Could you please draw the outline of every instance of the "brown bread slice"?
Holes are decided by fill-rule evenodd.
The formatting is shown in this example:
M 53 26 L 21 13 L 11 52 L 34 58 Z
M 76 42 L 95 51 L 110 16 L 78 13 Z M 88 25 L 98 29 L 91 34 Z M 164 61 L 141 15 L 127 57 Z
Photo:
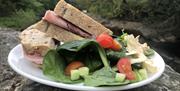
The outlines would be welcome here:
M 66 30 L 62 28 L 52 24 L 50 24 L 44 20 L 41 20 L 36 23 L 27 28 L 26 30 L 35 29 L 36 29 L 42 32 L 47 33 L 45 34 L 60 41 L 65 42 L 71 41 L 74 40 L 78 40 L 83 39 L 83 38 L 73 33 L 69 32 Z
M 49 25 L 49 23 L 43 20 L 41 20 L 36 23 L 30 26 L 24 30 L 25 32 L 25 30 L 36 29 L 42 32 L 45 32 L 47 29 Z
M 93 35 L 98 36 L 100 34 L 105 32 L 111 35 L 112 35 L 112 31 L 105 27 L 101 24 L 94 20 L 90 17 L 79 10 L 73 6 L 67 3 L 63 0 L 60 0 L 56 6 L 54 10 L 55 13 L 68 21 L 82 29 L 87 32 Z
M 22 46 L 23 46 L 23 48 L 27 54 L 33 54 L 34 52 L 38 53 L 42 56 L 44 56 L 47 52 L 50 48 L 51 49 L 55 48 L 55 44 L 52 38 L 48 36 L 44 33 L 36 29 L 31 29 L 27 30 L 27 29 L 22 32 L 21 33 L 19 37 L 20 37 Z
M 49 23 L 44 20 L 41 20 L 39 21 L 31 27 L 35 28 L 33 29 L 37 29 L 43 32 L 47 32 L 46 31 L 49 25 Z
M 70 41 L 83 39 L 83 38 L 73 33 L 69 32 L 66 30 L 55 25 L 52 24 L 51 23 L 46 31 L 46 34 L 51 37 L 63 42 L 69 42 Z

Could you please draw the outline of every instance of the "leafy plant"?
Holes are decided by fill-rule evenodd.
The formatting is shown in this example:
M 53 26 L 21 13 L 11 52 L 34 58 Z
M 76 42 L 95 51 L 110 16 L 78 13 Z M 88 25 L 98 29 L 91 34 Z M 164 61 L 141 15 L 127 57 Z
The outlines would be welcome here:
M 163 21 L 167 19 L 169 17 L 177 13 L 178 12 L 180 12 L 180 1 L 178 0 L 66 0 L 72 3 L 72 1 L 74 5 L 79 8 L 84 9 L 92 13 L 102 16 L 106 18 L 116 18 L 125 20 L 138 21 L 152 21 L 150 22 L 159 21 Z
M 0 11 L 1 9 L 0 18 L 0 25 L 1 27 L 5 27 L 18 28 L 19 30 L 22 29 L 26 28 L 27 26 L 33 23 L 39 19 L 44 15 L 45 10 L 49 9 L 53 9 L 56 4 L 59 1 L 57 0 L 0 0 Z
M 22 28 L 20 29 L 28 27 L 29 25 L 38 20 L 37 16 L 36 16 L 34 11 L 32 10 L 27 11 L 29 12 L 21 10 L 20 10 L 18 11 L 17 11 L 10 16 L 8 17 L 0 17 L 0 26 L 3 27 L 7 27 L 20 28 L 18 29 Z

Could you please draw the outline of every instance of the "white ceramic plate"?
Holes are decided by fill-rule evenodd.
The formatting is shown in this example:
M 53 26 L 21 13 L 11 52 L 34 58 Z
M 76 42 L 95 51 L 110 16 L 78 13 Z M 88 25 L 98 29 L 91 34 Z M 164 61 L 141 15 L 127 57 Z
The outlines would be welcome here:
M 43 75 L 42 70 L 36 67 L 29 61 L 25 60 L 23 56 L 22 46 L 23 45 L 19 44 L 11 50 L 8 56 L 8 60 L 9 64 L 12 68 L 13 69 L 18 73 L 28 78 L 37 82 L 51 86 L 67 89 L 76 90 L 84 90 L 101 91 L 119 90 L 122 90 L 134 88 L 142 86 L 147 84 L 155 80 L 159 77 L 160 77 L 163 72 L 165 68 L 165 64 L 161 56 L 157 53 L 155 53 L 155 55 L 151 58 L 153 59 L 158 68 L 158 72 L 152 75 L 149 75 L 148 79 L 135 83 L 130 84 L 121 86 L 103 87 L 97 87 L 83 86 L 83 84 L 66 84 L 58 82 L 56 82 L 47 78 L 47 77 Z

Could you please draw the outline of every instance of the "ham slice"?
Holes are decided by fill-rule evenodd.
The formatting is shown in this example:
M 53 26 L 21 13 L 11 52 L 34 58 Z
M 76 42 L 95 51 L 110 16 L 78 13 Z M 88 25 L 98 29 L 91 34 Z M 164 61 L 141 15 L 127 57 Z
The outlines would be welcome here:
M 66 30 L 76 34 L 85 38 L 91 38 L 91 35 L 86 32 L 83 31 L 79 28 L 67 21 L 57 15 L 56 15 L 54 11 L 47 10 L 43 18 L 42 19 L 47 21 L 52 24 L 54 24 L 62 28 L 66 29 Z
M 36 64 L 41 65 L 43 62 L 43 57 L 39 55 L 41 54 L 27 54 L 24 50 L 24 58 L 27 60 L 31 61 Z

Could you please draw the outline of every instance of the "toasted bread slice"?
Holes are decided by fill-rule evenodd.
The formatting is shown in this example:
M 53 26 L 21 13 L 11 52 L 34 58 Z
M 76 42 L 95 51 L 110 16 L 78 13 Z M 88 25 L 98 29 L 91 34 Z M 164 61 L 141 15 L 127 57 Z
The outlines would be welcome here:
M 47 32 L 46 31 L 49 25 L 49 23 L 44 20 L 42 20 L 38 21 L 35 25 L 34 23 L 34 26 L 31 26 L 35 29 L 37 29 L 43 32 Z
M 111 35 L 112 35 L 112 31 L 105 27 L 101 24 L 94 20 L 90 17 L 85 14 L 73 6 L 67 3 L 63 0 L 60 0 L 56 6 L 54 10 L 55 13 L 66 20 L 77 26 L 87 32 L 91 34 L 96 36 L 100 35 L 100 34 L 105 32 Z
M 83 39 L 83 38 L 73 33 L 69 32 L 66 30 L 55 25 L 52 24 L 51 23 L 46 31 L 46 34 L 53 38 L 54 38 L 60 41 L 67 42 L 75 40 L 78 40 Z
M 49 25 L 49 23 L 44 20 L 41 20 L 36 23 L 30 26 L 23 31 L 27 30 L 25 31 L 32 29 L 36 29 L 42 32 L 45 32 L 47 29 Z
M 32 25 L 26 29 L 25 30 L 27 31 L 31 29 L 36 29 L 42 32 L 47 33 L 45 34 L 53 38 L 62 42 L 66 42 L 74 40 L 77 40 L 84 39 L 78 35 L 77 35 L 66 30 L 62 28 L 52 24 L 50 24 L 44 20 L 40 20 L 40 21 Z
M 21 43 L 23 46 L 23 48 L 27 54 L 31 54 L 36 53 L 34 52 L 41 54 L 39 55 L 44 56 L 47 52 L 50 48 L 51 49 L 55 48 L 55 44 L 52 38 L 48 36 L 44 33 L 36 29 L 31 29 L 27 30 L 27 29 L 25 30 L 21 33 L 19 37 L 20 37 L 21 41 Z

